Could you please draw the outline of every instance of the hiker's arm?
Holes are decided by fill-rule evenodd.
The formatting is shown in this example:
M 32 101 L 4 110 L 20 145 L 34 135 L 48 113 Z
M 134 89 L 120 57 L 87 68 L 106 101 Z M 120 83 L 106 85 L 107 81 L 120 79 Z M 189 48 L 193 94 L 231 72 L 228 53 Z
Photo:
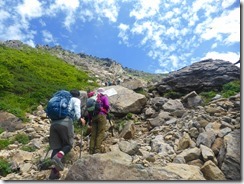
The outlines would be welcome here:
M 76 98 L 74 101 L 74 107 L 75 117 L 78 121 L 81 117 L 81 113 L 80 104 L 80 100 Z
M 105 97 L 104 95 L 103 102 L 103 107 L 101 108 L 104 108 L 107 112 L 109 109 L 109 102 L 108 97 Z

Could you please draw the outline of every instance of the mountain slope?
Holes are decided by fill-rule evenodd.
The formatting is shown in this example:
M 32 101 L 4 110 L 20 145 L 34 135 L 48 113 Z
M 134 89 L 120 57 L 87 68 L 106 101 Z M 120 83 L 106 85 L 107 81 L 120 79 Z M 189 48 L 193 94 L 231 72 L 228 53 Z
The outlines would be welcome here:
M 88 88 L 97 86 L 95 82 L 91 83 L 87 81 L 94 81 L 87 74 L 86 72 L 79 70 L 60 59 L 51 55 L 47 52 L 23 46 L 21 49 L 15 49 L 7 47 L 0 43 L 0 110 L 4 110 L 12 113 L 19 117 L 24 117 L 24 112 L 29 112 L 41 103 L 46 103 L 46 100 L 56 91 L 62 89 L 70 90 L 74 88 L 86 90 Z

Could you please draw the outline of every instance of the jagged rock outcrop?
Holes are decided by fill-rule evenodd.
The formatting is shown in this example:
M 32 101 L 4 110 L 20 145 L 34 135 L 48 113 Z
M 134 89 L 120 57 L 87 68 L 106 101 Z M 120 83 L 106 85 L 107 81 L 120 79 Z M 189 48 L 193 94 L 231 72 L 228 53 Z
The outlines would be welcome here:
M 169 73 L 169 75 L 162 79 L 162 81 L 157 84 L 157 90 L 162 94 L 166 92 L 171 90 L 177 92 L 184 93 L 188 93 L 192 91 L 196 91 L 198 93 L 205 90 L 214 90 L 219 89 L 222 85 L 234 80 L 240 79 L 240 68 L 236 66 L 229 62 L 221 60 L 214 60 L 210 59 L 194 63 L 192 65 L 188 66 L 176 71 Z

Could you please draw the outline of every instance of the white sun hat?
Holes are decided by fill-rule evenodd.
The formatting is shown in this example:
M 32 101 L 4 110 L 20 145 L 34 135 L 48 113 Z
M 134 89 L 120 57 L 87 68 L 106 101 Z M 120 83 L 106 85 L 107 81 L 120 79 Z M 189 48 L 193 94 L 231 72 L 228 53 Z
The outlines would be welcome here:
M 105 89 L 103 88 L 98 88 L 97 91 L 98 93 L 105 94 Z

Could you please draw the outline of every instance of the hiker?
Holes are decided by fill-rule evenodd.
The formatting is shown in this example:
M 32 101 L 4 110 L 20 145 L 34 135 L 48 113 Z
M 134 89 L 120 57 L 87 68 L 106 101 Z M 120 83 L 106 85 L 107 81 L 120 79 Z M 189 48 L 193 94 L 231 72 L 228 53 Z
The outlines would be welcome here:
M 81 116 L 81 102 L 79 98 L 81 93 L 77 90 L 71 90 L 70 92 L 72 96 L 69 102 L 68 106 L 68 110 L 69 114 L 66 118 L 59 120 L 55 120 L 51 121 L 50 134 L 49 143 L 52 150 L 51 159 L 55 166 L 51 171 L 49 178 L 50 179 L 59 179 L 60 177 L 60 173 L 64 168 L 62 161 L 62 159 L 67 153 L 71 151 L 73 145 L 74 139 L 74 127 L 73 123 L 76 121 L 80 122 L 83 126 L 84 126 L 86 122 L 85 121 Z
M 96 111 L 89 111 L 88 109 L 88 122 L 91 126 L 92 127 L 91 131 L 91 135 L 89 151 L 90 154 L 100 153 L 104 151 L 101 148 L 102 143 L 105 137 L 106 126 L 107 120 L 107 116 L 109 108 L 109 101 L 107 95 L 105 95 L 105 91 L 103 88 L 99 88 L 97 91 L 97 100 L 96 100 L 100 105 L 99 109 Z

